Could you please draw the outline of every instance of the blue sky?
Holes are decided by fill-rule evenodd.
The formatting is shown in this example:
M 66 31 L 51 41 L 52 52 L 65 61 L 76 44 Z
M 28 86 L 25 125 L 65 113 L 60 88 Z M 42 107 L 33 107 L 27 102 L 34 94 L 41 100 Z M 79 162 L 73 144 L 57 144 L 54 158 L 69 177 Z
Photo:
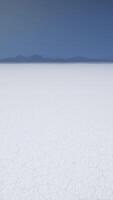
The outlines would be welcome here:
M 69 0 L 71 1 L 65 0 L 14 0 L 10 0 L 10 2 L 7 0 L 1 0 L 0 3 L 0 58 L 5 57 L 15 56 L 20 54 L 28 56 L 34 54 L 39 54 L 43 56 L 54 57 L 71 57 L 75 56 L 100 57 L 113 57 L 113 3 L 111 0 L 89 0 Z

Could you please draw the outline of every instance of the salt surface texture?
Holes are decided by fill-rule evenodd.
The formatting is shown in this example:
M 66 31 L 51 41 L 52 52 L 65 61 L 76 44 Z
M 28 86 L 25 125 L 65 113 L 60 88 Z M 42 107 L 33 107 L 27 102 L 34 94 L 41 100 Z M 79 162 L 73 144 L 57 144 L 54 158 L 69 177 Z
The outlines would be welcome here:
M 113 200 L 113 65 L 62 65 L 54 65 L 0 65 L 0 200 Z

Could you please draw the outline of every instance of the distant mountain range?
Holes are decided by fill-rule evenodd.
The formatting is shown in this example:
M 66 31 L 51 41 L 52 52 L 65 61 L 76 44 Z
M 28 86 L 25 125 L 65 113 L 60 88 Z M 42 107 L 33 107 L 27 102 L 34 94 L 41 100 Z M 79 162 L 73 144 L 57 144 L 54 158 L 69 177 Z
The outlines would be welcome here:
M 79 57 L 63 58 L 53 58 L 43 57 L 39 55 L 35 55 L 29 56 L 27 57 L 23 56 L 19 55 L 21 56 L 11 57 L 0 59 L 0 63 L 113 63 L 113 58 L 103 58 L 105 59 L 101 58 L 100 59 L 94 58 L 81 57 L 77 56 Z

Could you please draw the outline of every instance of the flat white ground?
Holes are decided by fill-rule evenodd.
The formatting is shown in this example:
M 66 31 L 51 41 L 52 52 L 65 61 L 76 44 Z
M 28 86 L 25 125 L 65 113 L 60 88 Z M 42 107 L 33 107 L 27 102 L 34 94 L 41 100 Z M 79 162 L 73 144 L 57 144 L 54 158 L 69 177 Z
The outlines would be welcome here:
M 60 65 L 54 65 L 0 65 L 0 200 L 113 200 L 113 65 L 106 65 L 102 64 L 98 65 Z

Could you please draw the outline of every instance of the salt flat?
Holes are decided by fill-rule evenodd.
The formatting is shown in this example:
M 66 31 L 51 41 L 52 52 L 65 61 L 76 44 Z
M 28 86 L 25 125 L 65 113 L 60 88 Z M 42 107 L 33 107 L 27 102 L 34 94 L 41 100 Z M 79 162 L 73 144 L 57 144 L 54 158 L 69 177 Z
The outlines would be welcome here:
M 12 65 L 0 65 L 0 200 L 113 200 L 113 65 L 101 64 L 83 64 L 65 65 L 61 64 L 41 65 L 35 64 Z

